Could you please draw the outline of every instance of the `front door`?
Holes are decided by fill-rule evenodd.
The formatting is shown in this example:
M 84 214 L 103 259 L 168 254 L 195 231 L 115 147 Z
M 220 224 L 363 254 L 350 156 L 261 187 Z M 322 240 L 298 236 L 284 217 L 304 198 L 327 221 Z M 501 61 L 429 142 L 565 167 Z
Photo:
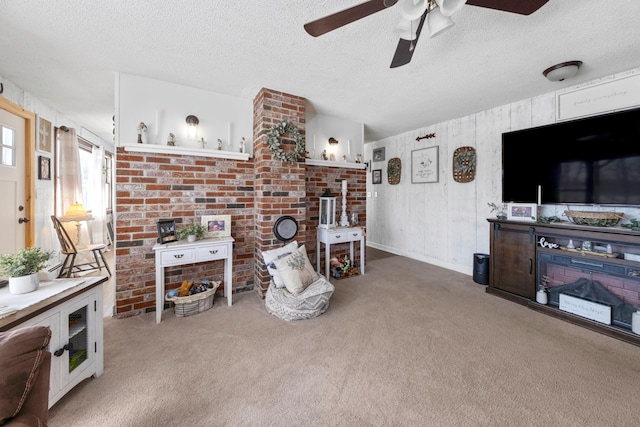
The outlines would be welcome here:
M 25 170 L 26 166 L 25 159 L 25 120 L 0 108 L 0 193 L 2 197 L 0 204 L 0 221 L 3 231 L 3 236 L 0 240 L 0 254 L 14 253 L 25 247 L 25 235 L 27 224 L 23 218 L 28 218 L 25 196 Z

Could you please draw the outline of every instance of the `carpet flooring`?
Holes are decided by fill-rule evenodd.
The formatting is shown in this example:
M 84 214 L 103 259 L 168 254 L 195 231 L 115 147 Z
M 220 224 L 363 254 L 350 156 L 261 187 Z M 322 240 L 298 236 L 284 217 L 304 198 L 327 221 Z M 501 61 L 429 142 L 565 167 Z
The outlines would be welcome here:
M 488 294 L 468 276 L 397 255 L 368 259 L 366 274 L 332 282 L 337 286 L 327 313 L 315 319 L 288 323 L 269 315 L 254 292 L 236 295 L 231 308 L 219 297 L 211 310 L 189 317 L 177 318 L 171 310 L 164 310 L 162 323 L 156 326 L 153 313 L 126 319 L 105 319 L 105 368 L 103 376 L 83 381 L 50 410 L 50 426 L 446 426 L 632 426 L 640 419 L 640 348 L 562 321 Z

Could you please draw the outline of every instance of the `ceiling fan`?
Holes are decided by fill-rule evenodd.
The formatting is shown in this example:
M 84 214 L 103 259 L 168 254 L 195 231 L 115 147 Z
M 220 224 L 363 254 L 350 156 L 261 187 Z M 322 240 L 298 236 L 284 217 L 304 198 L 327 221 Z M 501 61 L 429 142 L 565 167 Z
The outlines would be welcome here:
M 391 7 L 399 3 L 400 13 L 402 19 L 397 29 L 400 39 L 390 67 L 395 68 L 408 64 L 411 60 L 415 46 L 426 21 L 430 37 L 434 37 L 452 26 L 453 22 L 450 17 L 466 4 L 524 15 L 528 15 L 534 12 L 546 4 L 549 0 L 370 0 L 352 7 L 305 24 L 304 29 L 314 38 L 373 14 Z

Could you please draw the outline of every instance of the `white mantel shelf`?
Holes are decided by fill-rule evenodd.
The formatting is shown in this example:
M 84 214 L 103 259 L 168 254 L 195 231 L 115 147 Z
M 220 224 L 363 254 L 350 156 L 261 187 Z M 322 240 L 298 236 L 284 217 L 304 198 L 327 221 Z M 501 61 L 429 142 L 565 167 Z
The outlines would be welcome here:
M 150 144 L 139 144 L 137 145 L 124 145 L 121 147 L 130 152 L 153 153 L 187 155 L 230 159 L 235 160 L 248 161 L 250 157 L 249 153 L 229 152 L 231 151 L 205 149 L 175 146 L 170 146 Z
M 359 169 L 365 169 L 367 164 L 363 163 L 356 163 L 336 161 L 331 161 L 311 159 L 308 158 L 304 160 L 306 164 L 316 166 L 323 166 L 340 168 Z

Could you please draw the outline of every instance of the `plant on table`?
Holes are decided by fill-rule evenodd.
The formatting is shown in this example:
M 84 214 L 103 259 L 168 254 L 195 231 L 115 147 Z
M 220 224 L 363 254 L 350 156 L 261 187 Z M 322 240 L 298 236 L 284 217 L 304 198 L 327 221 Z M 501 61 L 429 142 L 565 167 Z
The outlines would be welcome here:
M 194 223 L 192 219 L 189 224 L 183 227 L 178 230 L 178 239 L 182 239 L 186 238 L 191 235 L 195 236 L 197 239 L 201 239 L 205 237 L 207 229 L 203 225 Z
M 10 277 L 19 277 L 29 275 L 37 272 L 41 270 L 45 267 L 47 262 L 53 254 L 53 251 L 45 251 L 39 248 L 27 248 L 19 251 L 15 254 L 0 254 L 0 273 L 1 273 Z

